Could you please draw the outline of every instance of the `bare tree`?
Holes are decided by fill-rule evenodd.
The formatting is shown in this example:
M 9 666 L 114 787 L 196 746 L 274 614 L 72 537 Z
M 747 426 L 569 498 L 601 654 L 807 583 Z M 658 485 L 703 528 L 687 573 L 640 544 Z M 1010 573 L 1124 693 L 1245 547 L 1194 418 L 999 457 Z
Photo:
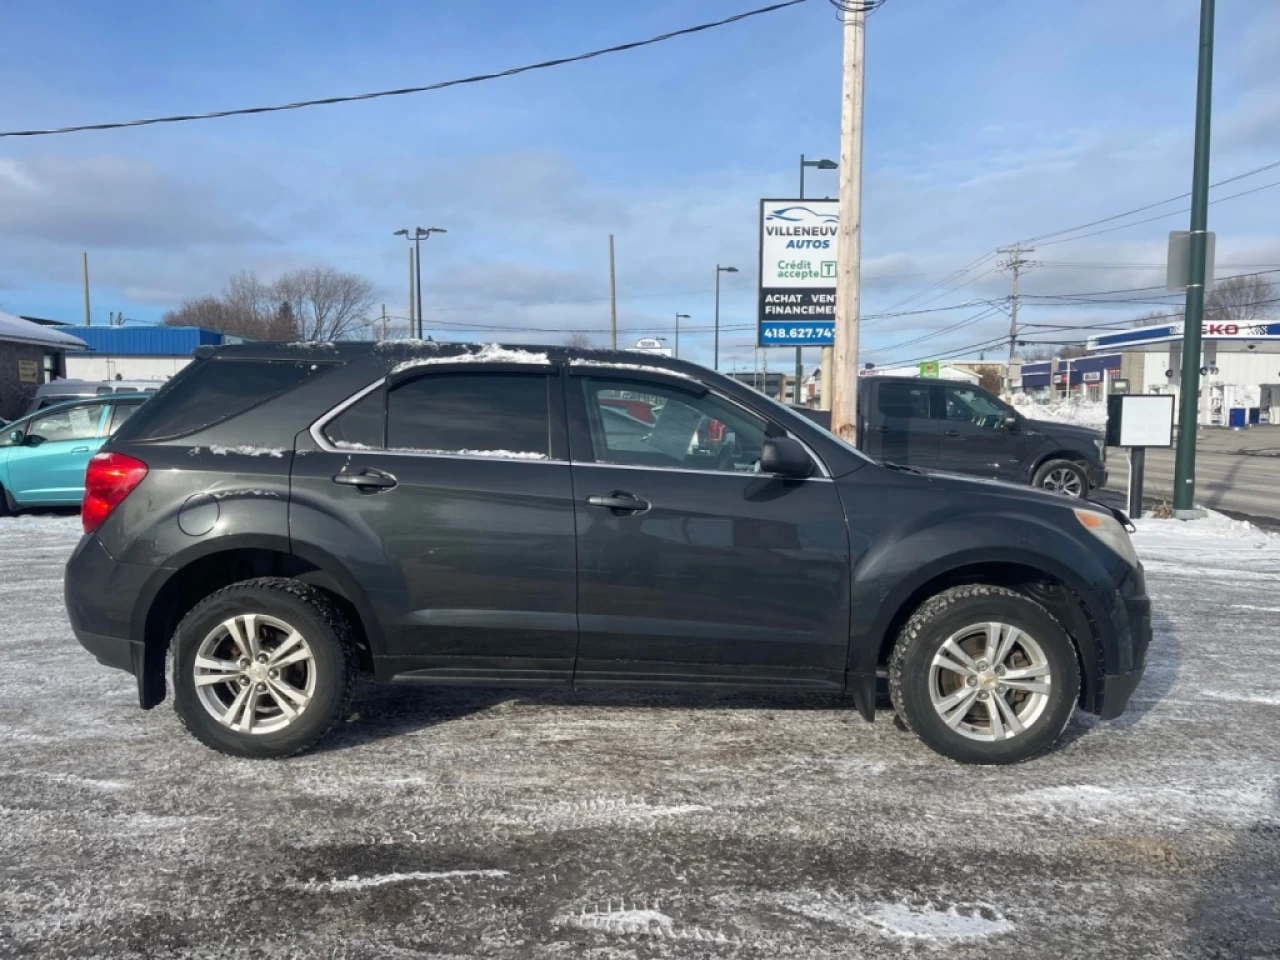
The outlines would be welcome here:
M 1042 362 L 1056 358 L 1065 359 L 1082 357 L 1088 355 L 1088 350 L 1082 345 L 1073 344 L 1069 345 L 1044 345 L 1020 351 L 1020 357 L 1025 362 Z
M 576 349 L 590 349 L 593 345 L 591 339 L 586 333 L 579 331 L 570 334 L 565 341 L 566 346 Z
M 978 386 L 991 393 L 998 395 L 1003 391 L 1003 368 L 998 365 L 982 365 L 971 368 L 980 377 Z
M 1163 311 L 1152 311 L 1141 316 L 1135 319 L 1134 325 L 1139 327 L 1154 326 L 1166 324 L 1173 322 L 1174 318 L 1170 314 Z
M 373 307 L 375 296 L 373 285 L 361 276 L 329 267 L 310 267 L 291 271 L 278 278 L 271 288 L 277 300 L 290 306 L 299 338 L 305 340 L 336 340 L 354 331 Z
M 1268 277 L 1260 275 L 1247 275 L 1228 278 L 1219 283 L 1205 297 L 1205 319 L 1211 322 L 1232 322 L 1240 324 L 1262 321 L 1272 314 L 1276 297 L 1274 284 Z

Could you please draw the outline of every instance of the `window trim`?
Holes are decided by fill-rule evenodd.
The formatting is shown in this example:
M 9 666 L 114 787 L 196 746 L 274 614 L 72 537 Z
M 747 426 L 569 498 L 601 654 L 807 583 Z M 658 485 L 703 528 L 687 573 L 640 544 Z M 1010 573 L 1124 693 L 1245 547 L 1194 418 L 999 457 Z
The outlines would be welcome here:
M 327 438 L 323 431 L 325 426 L 368 395 L 388 384 L 393 378 L 389 375 L 379 378 L 347 398 L 314 421 L 308 431 L 313 441 L 324 452 L 348 455 L 368 455 L 410 457 L 429 459 L 449 459 L 488 462 L 565 465 L 570 462 L 566 459 L 556 458 L 549 454 L 546 459 L 487 456 L 455 453 L 428 453 L 417 450 L 346 448 L 337 446 Z M 554 401 L 549 396 L 549 420 L 555 420 Z M 460 365 L 450 365 L 449 373 L 457 373 Z M 385 406 L 384 417 L 383 442 L 386 442 Z M 547 367 L 538 364 L 540 372 L 546 373 Z M 476 364 L 465 364 L 473 369 Z M 426 375 L 437 372 L 433 370 Z
M 795 480 L 831 480 L 831 474 L 825 462 L 805 440 L 764 413 L 698 380 L 675 375 L 666 376 L 645 370 L 635 372 L 637 380 L 665 385 L 696 394 L 699 400 L 709 395 L 746 413 L 765 421 L 766 425 L 781 431 L 783 435 L 800 443 L 815 464 L 819 475 L 806 478 L 782 478 Z M 671 467 L 655 465 L 615 464 L 595 460 L 594 444 L 591 446 L 592 460 L 570 459 L 573 465 L 639 470 L 656 470 L 718 476 L 781 478 L 779 474 L 696 469 L 688 467 Z M 625 379 L 633 372 L 623 367 L 591 367 L 582 363 L 570 370 L 570 377 Z M 584 393 L 578 397 L 585 407 L 586 399 Z

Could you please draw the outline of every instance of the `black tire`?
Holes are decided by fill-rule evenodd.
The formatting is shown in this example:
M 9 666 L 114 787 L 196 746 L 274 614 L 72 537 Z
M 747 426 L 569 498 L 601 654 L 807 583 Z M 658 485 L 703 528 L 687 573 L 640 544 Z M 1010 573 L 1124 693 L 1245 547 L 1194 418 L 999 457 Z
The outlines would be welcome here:
M 1078 462 L 1062 459 L 1048 460 L 1038 468 L 1033 476 L 1031 485 L 1039 489 L 1049 490 L 1074 499 L 1085 499 L 1091 489 L 1087 472 Z
M 17 511 L 6 488 L 0 485 L 0 517 L 7 516 Z
M 931 749 L 954 760 L 972 764 L 1008 764 L 1026 761 L 1044 752 L 1058 740 L 1074 710 L 1080 687 L 1080 671 L 1075 645 L 1062 627 L 1042 605 L 1007 588 L 985 585 L 968 585 L 951 588 L 926 601 L 902 628 L 889 663 L 889 693 L 898 716 Z M 948 639 L 969 626 L 987 622 L 1003 623 L 1017 628 L 1039 646 L 1049 669 L 1049 690 L 1042 711 L 1019 733 L 1000 740 L 977 740 L 949 726 L 935 707 L 931 694 L 933 660 Z M 975 703 L 969 716 L 992 730 L 987 703 L 1000 694 L 982 689 L 980 680 L 976 691 L 986 695 L 981 704 Z M 938 671 L 939 682 L 962 683 L 944 671 Z M 1016 698 L 1029 695 L 1010 693 L 1006 702 Z M 1020 648 L 1014 647 L 1010 656 L 1021 656 Z
M 232 584 L 206 597 L 184 617 L 174 634 L 172 676 L 175 710 L 189 732 L 208 747 L 228 755 L 251 758 L 282 758 L 302 752 L 317 743 L 346 715 L 359 677 L 359 665 L 350 625 L 335 603 L 322 591 L 297 581 L 283 578 L 260 578 Z M 314 670 L 314 689 L 308 702 L 283 729 L 266 733 L 243 732 L 224 725 L 210 713 L 197 692 L 195 659 L 201 644 L 229 618 L 253 613 L 282 621 L 301 633 L 312 654 L 307 670 Z

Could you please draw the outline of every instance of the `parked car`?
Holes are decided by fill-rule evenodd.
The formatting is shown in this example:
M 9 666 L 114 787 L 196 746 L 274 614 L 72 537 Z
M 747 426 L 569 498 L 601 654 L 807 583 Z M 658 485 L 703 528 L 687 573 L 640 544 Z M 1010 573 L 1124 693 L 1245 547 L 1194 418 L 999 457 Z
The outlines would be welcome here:
M 86 467 L 90 459 L 112 433 L 130 418 L 147 396 L 137 394 L 119 394 L 106 398 L 68 402 L 50 407 L 7 424 L 0 433 L 0 515 L 31 507 L 80 504 L 83 497 Z
M 39 385 L 26 411 L 27 415 L 54 405 L 77 399 L 83 399 L 116 394 L 155 394 L 165 382 L 161 380 L 120 380 L 92 381 L 73 379 L 57 379 Z
M 173 651 L 175 708 L 191 734 L 215 750 L 246 757 L 285 757 L 315 744 L 346 712 L 358 674 L 402 685 L 663 686 L 847 692 L 866 720 L 875 717 L 877 678 L 884 678 L 898 715 L 932 748 L 961 762 L 1008 763 L 1030 758 L 1055 743 L 1076 706 L 1110 719 L 1121 713 L 1141 676 L 1152 627 L 1143 574 L 1120 512 L 1027 488 L 882 465 L 790 410 L 733 380 L 684 361 L 625 353 L 405 343 L 329 345 L 247 344 L 204 349 L 90 461 L 82 517 L 86 533 L 66 566 L 66 601 L 75 635 L 102 663 L 132 672 L 144 710 L 166 698 L 165 657 Z M 609 401 L 634 395 L 649 398 L 655 422 L 645 425 Z
M 1027 484 L 1074 498 L 1086 498 L 1091 490 L 1106 485 L 1105 441 L 1102 432 L 1075 425 L 1029 419 L 988 392 L 966 383 L 916 378 L 867 376 L 860 379 L 858 397 L 858 447 L 876 459 L 928 470 L 939 470 Z M 795 408 L 827 429 L 830 425 L 830 412 Z

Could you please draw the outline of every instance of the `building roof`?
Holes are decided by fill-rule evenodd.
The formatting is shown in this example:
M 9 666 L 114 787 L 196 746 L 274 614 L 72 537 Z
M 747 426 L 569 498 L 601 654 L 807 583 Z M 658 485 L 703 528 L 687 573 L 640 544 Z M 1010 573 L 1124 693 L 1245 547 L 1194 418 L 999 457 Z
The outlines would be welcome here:
M 66 349 L 84 349 L 87 345 L 82 339 L 64 332 L 34 323 L 17 316 L 0 311 L 0 341 L 14 342 Z
M 198 327 L 148 326 L 103 326 L 69 326 L 61 329 L 81 339 L 92 352 L 120 356 L 188 357 L 200 346 L 216 346 L 244 342 L 244 338 L 224 334 L 220 332 Z

